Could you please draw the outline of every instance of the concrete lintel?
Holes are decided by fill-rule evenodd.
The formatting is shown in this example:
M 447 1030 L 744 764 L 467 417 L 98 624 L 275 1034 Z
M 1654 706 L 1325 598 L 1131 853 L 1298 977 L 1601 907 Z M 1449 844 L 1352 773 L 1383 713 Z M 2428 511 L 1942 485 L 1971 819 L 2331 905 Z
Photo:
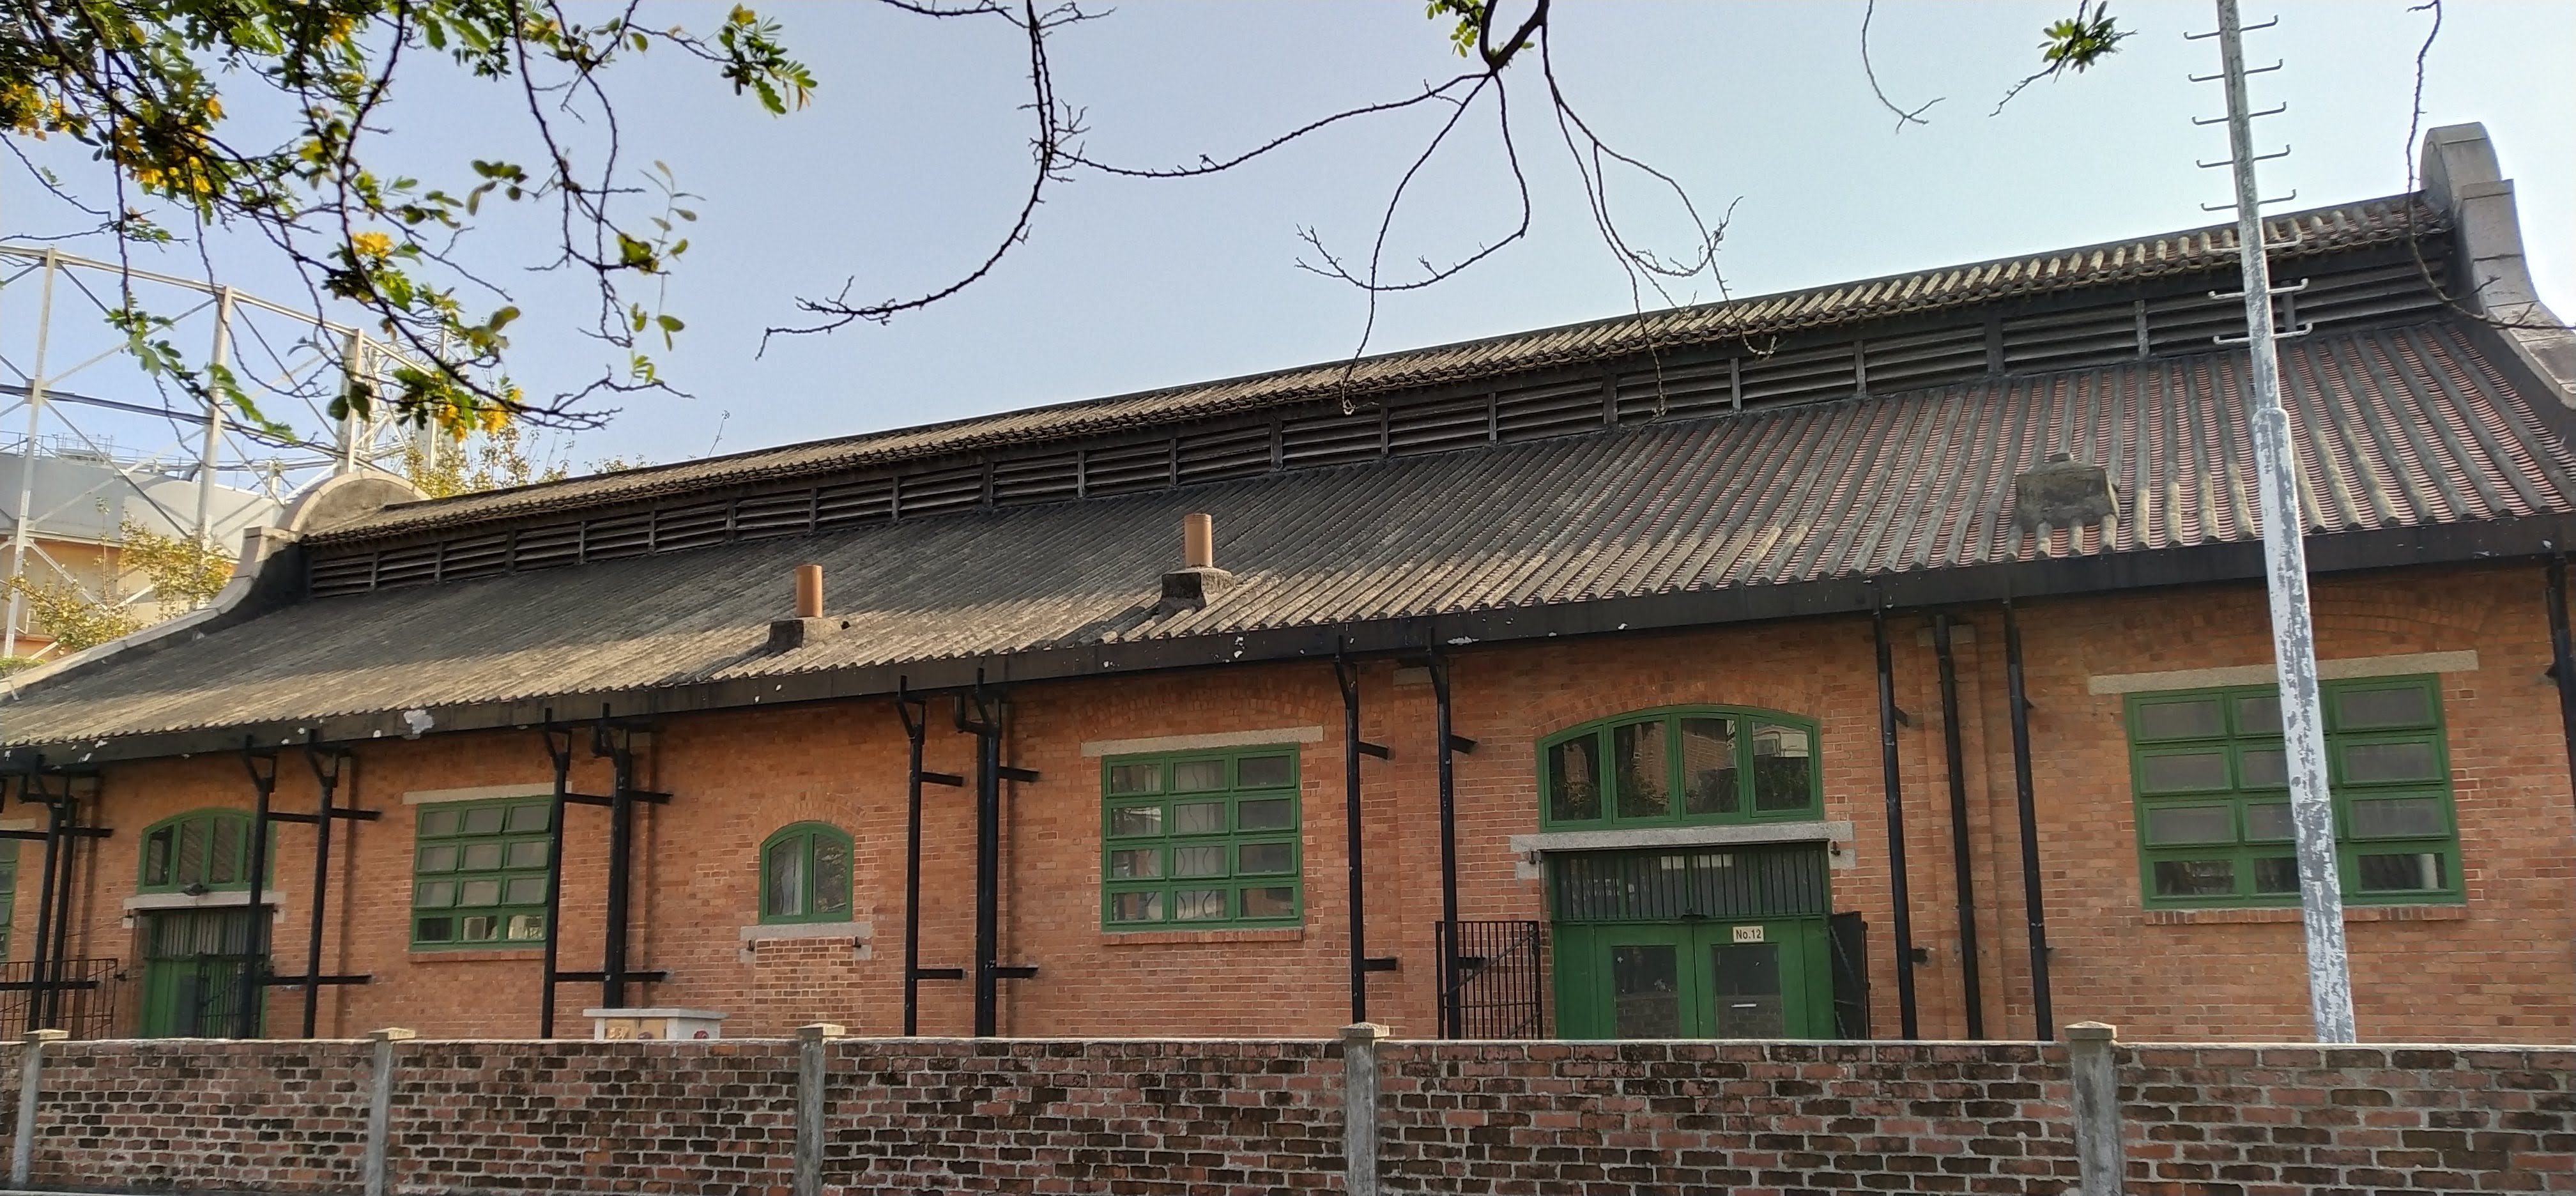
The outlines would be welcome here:
M 403 799 L 405 805 L 414 805 L 476 801 L 513 798 L 551 797 L 554 792 L 552 782 L 479 786 L 405 792 Z
M 1081 744 L 1082 756 L 1095 758 L 1110 756 L 1294 744 L 1320 743 L 1325 735 L 1320 725 L 1263 730 L 1088 741 Z
M 1846 820 L 1670 827 L 1593 831 L 1566 831 L 1510 836 L 1509 845 L 1516 858 L 1518 879 L 1539 879 L 1541 856 L 1550 853 L 1679 847 L 1722 847 L 1780 843 L 1823 842 L 1829 845 L 1829 865 L 1837 870 L 1852 867 L 1855 861 L 1850 845 L 1855 839 L 1854 823 Z
M 2094 675 L 2087 678 L 2087 692 L 2096 696 L 2275 683 L 2278 678 L 2275 664 L 2263 664 L 2158 672 Z M 2439 673 L 2475 672 L 2481 668 L 2477 651 L 2467 650 L 2319 660 L 2318 677 L 2329 680 Z

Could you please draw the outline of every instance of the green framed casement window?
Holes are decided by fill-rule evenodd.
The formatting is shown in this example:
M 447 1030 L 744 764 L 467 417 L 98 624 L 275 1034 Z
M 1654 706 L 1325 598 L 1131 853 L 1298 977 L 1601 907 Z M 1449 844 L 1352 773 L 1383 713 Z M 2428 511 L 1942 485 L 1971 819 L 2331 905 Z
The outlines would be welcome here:
M 248 889 L 251 816 L 242 810 L 206 809 L 173 816 L 145 828 L 138 893 L 244 890 Z
M 1186 927 L 1295 925 L 1303 920 L 1298 752 L 1294 745 L 1179 755 L 1112 757 L 1103 762 L 1103 926 L 1112 931 Z
M 2277 690 L 2271 685 L 2132 695 L 2127 706 L 2143 891 L 2147 905 L 2163 907 L 2297 905 L 2299 897 Z M 2330 783 L 2344 901 L 2357 904 L 2456 902 L 2463 899 L 2456 822 L 2437 678 L 2416 676 L 2328 681 L 2322 687 Z
M 817 822 L 802 822 L 780 829 L 763 844 L 761 852 L 761 895 L 760 922 L 767 924 L 848 922 L 852 907 L 852 836 L 832 826 Z
M 551 798 L 428 805 L 419 809 L 416 830 L 412 944 L 415 949 L 469 948 L 544 942 Z
M 1816 819 L 1822 815 L 1817 727 L 1814 721 L 1774 711 L 1711 706 L 1687 706 L 1638 711 L 1578 726 L 1543 739 L 1540 748 L 1542 824 L 1551 828 L 1670 825 Z

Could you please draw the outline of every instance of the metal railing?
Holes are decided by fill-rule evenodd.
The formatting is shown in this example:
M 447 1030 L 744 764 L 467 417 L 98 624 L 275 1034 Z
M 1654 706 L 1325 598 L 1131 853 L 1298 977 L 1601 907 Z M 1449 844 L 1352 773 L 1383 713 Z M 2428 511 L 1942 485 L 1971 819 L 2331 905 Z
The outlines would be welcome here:
M 1452 1037 L 1472 1039 L 1527 1039 L 1545 1037 L 1540 923 L 1533 920 L 1485 920 L 1438 924 L 1441 945 L 1453 952 L 1456 963 L 1454 988 L 1444 996 L 1444 1021 L 1453 1028 Z
M 0 1026 L 17 1027 L 29 1025 L 30 1002 L 38 1002 L 45 1015 L 38 1021 L 43 1027 L 63 1029 L 75 1040 L 111 1037 L 119 995 L 119 961 L 114 958 L 71 958 L 47 961 L 48 980 L 39 983 L 33 960 L 0 962 Z

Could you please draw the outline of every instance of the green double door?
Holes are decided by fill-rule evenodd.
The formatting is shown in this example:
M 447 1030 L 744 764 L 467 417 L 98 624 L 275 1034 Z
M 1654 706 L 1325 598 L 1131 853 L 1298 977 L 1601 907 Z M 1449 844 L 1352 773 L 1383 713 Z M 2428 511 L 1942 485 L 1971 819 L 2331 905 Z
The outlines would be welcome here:
M 147 914 L 141 1033 L 142 1037 L 221 1038 L 242 1035 L 241 1007 L 245 974 L 262 963 L 249 953 L 251 922 L 246 909 L 217 908 L 157 911 Z M 253 983 L 250 994 L 254 1012 L 249 1026 L 256 1037 L 264 1004 L 265 984 Z
M 1570 1037 L 1626 1039 L 1726 1038 L 1731 1039 L 1825 1038 L 1834 1032 L 1828 937 L 1824 919 L 1803 918 L 1773 921 L 1606 925 L 1559 929 L 1560 1016 Z

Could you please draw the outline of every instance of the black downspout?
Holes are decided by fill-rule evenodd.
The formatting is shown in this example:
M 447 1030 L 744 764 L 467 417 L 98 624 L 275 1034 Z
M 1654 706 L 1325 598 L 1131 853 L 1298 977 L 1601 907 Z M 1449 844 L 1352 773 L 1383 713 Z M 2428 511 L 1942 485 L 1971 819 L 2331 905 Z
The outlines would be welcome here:
M 2553 552 L 2547 566 L 2547 599 L 2553 658 L 2552 672 L 2559 696 L 2563 730 L 2570 758 L 2571 771 L 2576 771 L 2576 646 L 2572 646 L 2567 602 L 2566 561 L 2563 552 Z
M 903 983 L 903 1036 L 910 1037 L 918 1035 L 919 935 L 920 876 L 922 833 L 922 790 L 927 714 L 926 702 L 916 703 L 904 688 L 899 687 L 896 705 L 908 738 L 909 756 L 908 783 L 908 826 L 905 881 L 905 947 Z
M 2044 904 L 2028 719 L 2030 705 L 2026 698 L 2021 637 L 2014 608 L 2008 599 L 2003 603 L 2007 670 L 2021 856 L 2036 1034 L 2039 1041 L 2055 1040 Z M 2571 736 L 2571 748 L 2576 748 L 2576 736 Z
M 63 864 L 57 878 L 56 915 L 54 920 L 52 962 L 46 999 L 48 1024 L 58 1027 L 63 1019 L 63 995 L 72 982 L 69 978 L 69 934 L 74 915 L 72 906 L 77 873 L 78 853 L 84 840 L 92 837 L 82 831 L 77 802 L 71 791 L 71 781 L 67 777 L 60 801 L 62 806 Z
M 559 964 L 562 859 L 564 852 L 564 828 L 572 753 L 572 731 L 553 727 L 549 711 L 549 723 L 542 731 L 554 772 L 554 790 L 550 809 L 543 973 L 540 1007 L 540 1039 L 553 1039 L 557 999 L 556 989 Z
M 633 758 L 630 732 L 602 723 L 595 744 L 611 757 L 612 768 L 610 857 L 606 882 L 606 930 L 602 981 L 603 1007 L 614 1009 L 626 1008 L 630 882 L 629 867 L 633 834 Z
M 246 737 L 243 756 L 257 793 L 251 830 L 247 903 L 248 920 L 246 953 L 239 989 L 236 1038 L 247 1039 L 260 1038 L 265 1027 L 259 1025 L 269 940 L 268 918 L 263 915 L 262 897 L 267 864 L 271 801 L 276 781 L 276 755 L 256 752 Z
M 1441 991 L 1440 1028 L 1443 1039 L 1462 1036 L 1461 994 L 1459 990 L 1459 944 L 1453 754 L 1453 727 L 1450 677 L 1446 657 L 1435 652 L 1430 657 L 1429 670 L 1435 693 L 1435 725 L 1442 898 L 1442 914 L 1438 976 Z
M 1949 614 L 1936 614 L 1932 631 L 1937 655 L 1943 721 L 1963 989 L 1967 1038 L 1974 1040 L 1985 1039 L 1969 824 L 1970 809 L 1964 774 L 1964 750 L 1959 724 L 1960 710 Z
M 1886 823 L 1888 828 L 1890 881 L 1897 984 L 1902 1038 L 1915 1041 L 1920 1036 L 1913 970 L 1914 961 L 1897 727 L 1898 709 L 1895 696 L 1890 645 L 1886 625 L 1886 609 L 1882 602 L 1872 607 L 1879 698 Z
M 965 716 L 967 698 L 959 698 L 958 715 L 961 728 L 977 735 L 977 809 L 974 995 L 974 1037 L 992 1037 L 998 1034 L 998 882 L 1000 818 L 1000 740 L 996 708 L 986 699 L 980 674 L 972 697 L 976 718 L 970 723 Z
M 1365 907 L 1363 854 L 1360 699 L 1357 670 L 1345 655 L 1337 655 L 1333 668 L 1344 705 L 1345 803 L 1348 900 L 1350 1019 L 1352 1024 L 1367 1023 L 1367 961 L 1365 939 Z
M 61 852 L 66 842 L 63 808 L 49 798 L 43 802 L 48 812 L 38 918 L 30 978 L 35 987 L 30 990 L 26 1031 L 48 1028 L 47 1009 L 50 995 L 49 952 L 56 915 L 57 872 L 62 869 Z M 21 777 L 21 802 L 27 801 L 29 793 L 43 793 L 38 775 L 31 773 Z
M 309 1040 L 317 1036 L 318 1000 L 323 972 L 321 965 L 325 923 L 325 895 L 328 891 L 330 846 L 335 825 L 334 810 L 335 794 L 346 756 L 337 752 L 324 753 L 315 747 L 308 734 L 307 758 L 316 776 L 319 793 L 319 816 L 315 826 L 318 835 L 304 994 L 302 1037 Z

